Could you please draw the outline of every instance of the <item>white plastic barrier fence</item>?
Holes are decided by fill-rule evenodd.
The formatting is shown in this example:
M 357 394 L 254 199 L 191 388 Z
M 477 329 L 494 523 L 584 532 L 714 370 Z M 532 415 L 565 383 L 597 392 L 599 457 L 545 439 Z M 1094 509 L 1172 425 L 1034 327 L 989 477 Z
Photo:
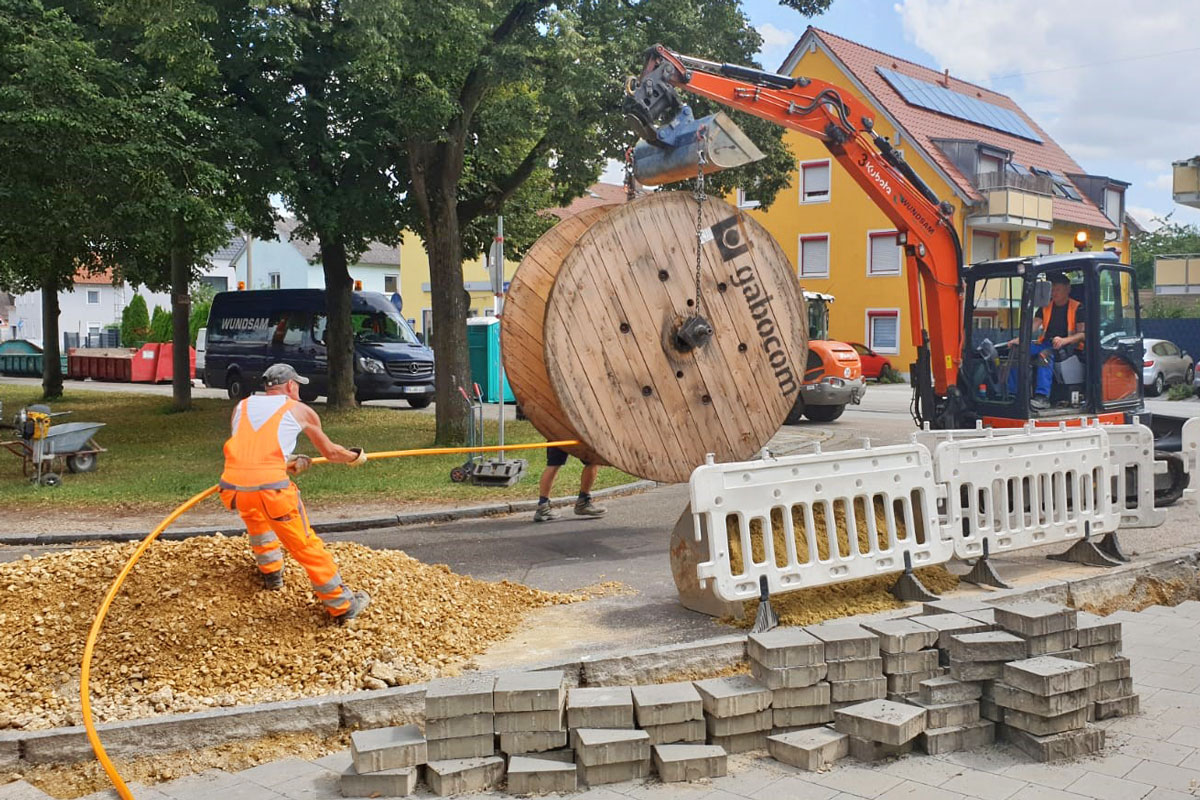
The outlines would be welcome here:
M 1166 514 L 1164 509 L 1155 507 L 1155 477 L 1154 436 L 1151 429 L 1141 424 L 1126 425 L 1107 425 L 1104 429 L 1108 437 L 1113 468 L 1112 481 L 1112 500 L 1116 510 L 1120 515 L 1120 526 L 1135 528 L 1157 527 L 1165 522 Z
M 744 600 L 759 596 L 759 577 L 765 576 L 771 594 L 860 579 L 903 570 L 905 552 L 915 567 L 947 562 L 954 554 L 953 545 L 945 536 L 935 513 L 937 493 L 930 453 L 924 446 L 909 444 L 699 466 L 692 474 L 690 484 L 695 540 L 708 542 L 708 558 L 696 566 L 702 588 L 713 580 L 715 593 L 724 600 Z
M 987 538 L 991 554 L 1083 538 L 1087 525 L 1095 536 L 1117 529 L 1121 517 L 1111 495 L 1112 468 L 1108 437 L 1101 425 L 1069 429 L 1064 426 L 1057 429 L 1032 429 L 1010 434 L 973 436 L 966 439 L 943 441 L 934 451 L 935 479 L 946 488 L 945 522 L 957 557 L 965 559 L 983 555 L 983 541 Z
M 1184 493 L 1186 497 L 1195 498 L 1200 490 L 1200 417 L 1193 417 L 1185 422 L 1181 431 L 1181 457 L 1183 458 L 1185 471 L 1189 474 L 1189 484 Z

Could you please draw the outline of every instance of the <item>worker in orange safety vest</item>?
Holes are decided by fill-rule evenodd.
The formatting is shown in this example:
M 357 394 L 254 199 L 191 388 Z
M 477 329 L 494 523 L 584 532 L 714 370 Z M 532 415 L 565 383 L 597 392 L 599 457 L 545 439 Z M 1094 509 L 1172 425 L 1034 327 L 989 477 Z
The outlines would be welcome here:
M 359 616 L 371 600 L 365 591 L 351 591 L 343 582 L 334 560 L 311 527 L 297 488 L 289 476 L 304 472 L 312 462 L 307 455 L 292 455 L 298 434 L 302 432 L 327 460 L 357 467 L 367 461 L 366 453 L 359 448 L 349 449 L 333 443 L 324 432 L 317 413 L 299 401 L 299 385 L 310 382 L 288 364 L 274 364 L 262 374 L 265 395 L 254 395 L 239 402 L 232 415 L 232 434 L 224 446 L 225 467 L 219 483 L 221 500 L 227 508 L 238 512 L 246 526 L 251 547 L 265 590 L 279 590 L 283 588 L 284 548 L 305 570 L 314 591 L 329 615 L 341 623 Z

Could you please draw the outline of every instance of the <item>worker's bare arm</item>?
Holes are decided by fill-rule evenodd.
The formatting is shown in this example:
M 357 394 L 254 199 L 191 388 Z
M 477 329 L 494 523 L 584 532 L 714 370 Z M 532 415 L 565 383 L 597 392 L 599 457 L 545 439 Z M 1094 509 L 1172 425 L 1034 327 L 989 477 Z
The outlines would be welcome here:
M 331 462 L 342 463 L 349 463 L 355 461 L 359 454 L 333 442 L 323 430 L 318 414 L 306 405 L 296 404 L 293 408 L 293 416 L 300 425 L 305 435 L 323 456 Z

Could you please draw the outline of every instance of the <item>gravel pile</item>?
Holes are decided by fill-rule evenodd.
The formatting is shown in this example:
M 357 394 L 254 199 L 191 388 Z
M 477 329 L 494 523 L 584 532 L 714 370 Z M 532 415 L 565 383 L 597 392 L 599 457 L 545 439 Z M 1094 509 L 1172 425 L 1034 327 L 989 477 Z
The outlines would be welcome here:
M 262 591 L 246 539 L 216 536 L 155 543 L 139 562 L 111 608 L 95 651 L 91 682 L 94 713 L 101 722 L 407 684 L 449 672 L 511 633 L 531 608 L 577 601 L 581 597 L 543 592 L 510 582 L 490 583 L 455 574 L 447 566 L 424 564 L 399 551 L 376 551 L 354 543 L 329 544 L 348 585 L 371 592 L 372 605 L 361 618 L 343 627 L 326 620 L 301 569 L 289 560 L 283 592 Z M 128 544 L 54 554 L 0 565 L 0 728 L 34 729 L 81 724 L 78 696 L 80 662 L 87 633 L 103 595 L 137 545 Z

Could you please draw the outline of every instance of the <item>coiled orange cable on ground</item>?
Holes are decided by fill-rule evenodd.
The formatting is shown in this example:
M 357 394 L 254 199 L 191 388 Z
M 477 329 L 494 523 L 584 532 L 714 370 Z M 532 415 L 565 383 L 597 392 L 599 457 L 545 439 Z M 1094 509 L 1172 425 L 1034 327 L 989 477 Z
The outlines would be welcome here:
M 218 491 L 218 486 L 214 485 L 192 497 L 173 511 L 142 541 L 114 580 L 102 602 L 91 626 L 83 654 L 80 689 L 81 708 L 87 737 L 95 754 L 122 800 L 134 800 L 133 796 L 108 756 L 100 740 L 92 717 L 89 688 L 90 670 L 93 653 L 105 617 L 128 574 L 153 541 L 184 513 Z M 534 444 L 508 444 L 503 446 L 449 447 L 387 451 L 366 454 L 369 460 L 429 455 L 465 454 L 494 451 L 514 451 L 572 446 L 580 443 L 574 439 Z M 313 458 L 313 464 L 328 463 L 326 458 Z

